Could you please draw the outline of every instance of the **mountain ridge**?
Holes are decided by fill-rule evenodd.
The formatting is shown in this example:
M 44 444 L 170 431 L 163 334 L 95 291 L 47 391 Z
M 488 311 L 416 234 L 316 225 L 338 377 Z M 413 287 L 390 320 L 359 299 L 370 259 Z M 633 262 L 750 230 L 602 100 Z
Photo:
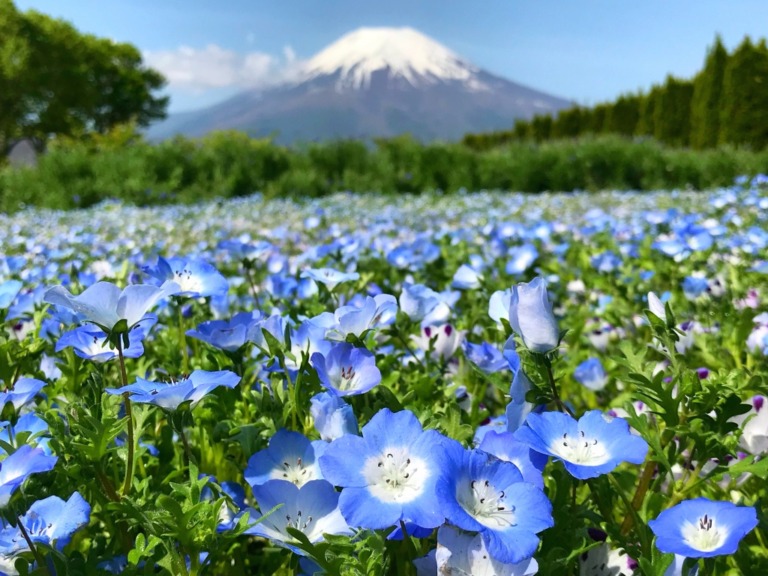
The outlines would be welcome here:
M 337 138 L 370 138 L 395 136 L 406 132 L 421 140 L 455 140 L 467 133 L 511 127 L 517 117 L 527 119 L 538 113 L 551 113 L 573 105 L 570 101 L 547 94 L 484 71 L 427 36 L 411 28 L 361 28 L 345 35 L 319 52 L 303 64 L 292 79 L 266 89 L 243 91 L 218 104 L 196 111 L 181 113 L 150 129 L 147 135 L 152 139 L 162 139 L 177 133 L 195 137 L 216 129 L 241 129 L 253 136 L 274 136 L 278 143 L 288 144 Z

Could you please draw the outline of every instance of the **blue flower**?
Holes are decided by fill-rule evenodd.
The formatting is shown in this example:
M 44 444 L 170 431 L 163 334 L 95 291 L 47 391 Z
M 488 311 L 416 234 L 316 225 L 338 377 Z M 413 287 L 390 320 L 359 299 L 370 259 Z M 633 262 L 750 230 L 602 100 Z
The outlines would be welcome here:
M 470 266 L 465 264 L 462 264 L 453 276 L 452 287 L 463 290 L 467 290 L 479 288 L 483 278 L 482 274 Z
M 78 492 L 74 492 L 67 502 L 56 496 L 51 496 L 33 503 L 28 511 L 20 520 L 33 543 L 40 543 L 62 550 L 70 540 L 75 531 L 89 523 L 91 507 Z M 7 554 L 14 554 L 29 550 L 28 544 L 18 527 L 8 526 L 0 532 L 0 542 L 6 544 L 3 551 Z
M 562 461 L 570 474 L 579 479 L 593 478 L 612 471 L 622 460 L 640 465 L 644 460 L 649 446 L 641 437 L 631 433 L 627 422 L 620 418 L 606 419 L 598 409 L 587 412 L 578 422 L 569 415 L 558 412 L 548 412 L 541 414 L 532 413 L 527 416 L 526 425 L 515 431 L 515 437 L 537 452 L 552 456 Z
M 314 396 L 311 400 L 310 413 L 313 419 L 314 425 L 323 441 L 329 442 L 346 434 L 358 434 L 358 423 L 354 413 L 352 407 L 338 396 L 327 392 L 323 392 Z
M 228 352 L 234 352 L 244 346 L 260 317 L 258 312 L 242 312 L 235 315 L 229 320 L 216 320 L 204 322 L 193 329 L 187 331 L 186 335 L 203 341 L 215 347 Z
M 323 478 L 317 459 L 326 447 L 326 443 L 322 441 L 311 441 L 301 433 L 280 428 L 271 438 L 267 448 L 253 454 L 249 459 L 245 472 L 245 480 L 252 486 L 257 486 L 276 479 L 288 481 L 300 486 L 310 481 Z
M 381 374 L 376 365 L 374 354 L 363 348 L 358 348 L 346 343 L 337 343 L 325 354 L 313 353 L 310 360 L 316 370 L 321 383 L 324 387 L 333 393 L 342 396 L 362 394 L 370 390 L 381 382 Z
M 0 422 L 0 440 L 16 447 L 25 445 L 19 441 L 21 432 L 29 434 L 24 438 L 24 442 L 29 442 L 33 440 L 49 456 L 52 452 L 49 446 L 50 438 L 44 435 L 49 431 L 47 423 L 33 412 L 29 412 L 20 417 L 14 426 L 9 422 Z M 6 450 L 0 446 L 0 454 L 6 454 Z
M 502 460 L 513 463 L 520 471 L 524 481 L 543 489 L 544 485 L 542 473 L 547 462 L 547 457 L 533 450 L 527 445 L 517 440 L 511 432 L 499 432 L 491 430 L 482 438 L 478 448 Z
M 505 269 L 507 274 L 514 275 L 522 274 L 531 267 L 539 255 L 538 251 L 534 245 L 530 244 L 525 244 L 521 246 L 510 248 L 508 252 L 510 259 L 507 263 Z
M 345 340 L 350 333 L 360 337 L 365 331 L 393 323 L 397 313 L 397 301 L 394 296 L 386 294 L 379 294 L 374 297 L 367 296 L 360 307 L 351 305 L 338 307 L 333 316 L 333 324 L 326 333 L 326 338 L 340 340 Z
M 19 378 L 15 383 L 12 388 L 4 392 L 0 392 L 0 410 L 1 412 L 6 403 L 11 403 L 16 411 L 23 406 L 30 402 L 46 384 L 40 380 L 29 378 Z
M 608 379 L 602 364 L 599 359 L 594 357 L 586 360 L 579 364 L 574 371 L 574 379 L 591 390 L 596 391 L 602 390 L 605 386 Z
M 82 325 L 61 335 L 56 344 L 55 351 L 58 352 L 68 347 L 72 347 L 77 356 L 99 363 L 110 361 L 118 356 L 117 350 L 109 344 L 108 336 L 99 326 L 89 325 Z M 143 355 L 144 349 L 142 342 L 155 320 L 147 315 L 147 320 L 135 326 L 130 331 L 129 346 L 124 348 L 123 355 L 127 358 L 137 358 Z
M 508 363 L 501 351 L 497 348 L 485 341 L 479 344 L 474 344 L 464 339 L 462 346 L 466 358 L 484 372 L 489 373 L 493 373 L 508 368 Z
M 444 513 L 435 493 L 435 486 L 445 466 L 445 443 L 449 441 L 435 430 L 424 431 L 415 415 L 408 411 L 393 413 L 386 408 L 379 411 L 362 429 L 362 436 L 346 435 L 333 441 L 320 458 L 320 467 L 325 478 L 335 485 L 343 487 L 340 499 L 340 508 L 347 522 L 352 526 L 374 529 L 383 529 L 404 521 L 411 521 L 424 528 L 435 528 L 444 522 Z
M 326 285 L 329 291 L 333 291 L 338 284 L 359 279 L 359 274 L 355 272 L 348 273 L 329 268 L 306 268 L 301 274 L 301 278 L 310 278 L 316 282 Z
M 478 450 L 466 450 L 457 443 L 451 443 L 449 450 L 451 457 L 451 470 L 444 474 L 435 488 L 443 504 L 443 510 L 448 521 L 462 529 L 479 532 L 491 556 L 498 561 L 506 563 L 518 563 L 532 557 L 538 547 L 539 539 L 536 534 L 554 525 L 551 504 L 542 490 L 524 481 L 521 473 L 515 465 Z
M 246 530 L 245 534 L 262 536 L 280 545 L 284 545 L 298 553 L 303 553 L 290 545 L 298 542 L 288 533 L 287 528 L 293 528 L 302 532 L 313 543 L 322 540 L 324 534 L 351 534 L 351 530 L 339 510 L 339 494 L 330 483 L 324 480 L 313 480 L 301 486 L 282 480 L 271 480 L 265 483 L 253 487 L 253 493 L 261 511 L 266 512 L 277 506 L 281 507 Z M 257 519 L 258 513 L 249 508 L 250 518 Z
M 672 553 L 691 558 L 698 558 L 732 554 L 736 552 L 740 540 L 748 533 L 755 528 L 758 522 L 755 507 L 738 506 L 727 501 L 714 501 L 702 497 L 691 500 L 686 500 L 663 512 L 654 520 L 649 521 L 648 525 L 656 536 L 656 547 L 664 553 Z
M 174 257 L 166 259 L 159 257 L 156 266 L 143 266 L 142 270 L 146 273 L 161 281 L 172 281 L 179 285 L 178 296 L 203 297 L 221 295 L 226 293 L 229 287 L 226 279 L 210 264 L 198 258 L 191 258 Z
M 154 382 L 138 378 L 136 383 L 117 389 L 107 387 L 106 392 L 117 395 L 129 393 L 132 402 L 153 404 L 170 411 L 176 410 L 183 403 L 190 401 L 189 409 L 193 408 L 210 392 L 221 385 L 233 389 L 241 379 L 238 375 L 229 371 L 220 371 L 210 372 L 196 369 L 188 378 L 173 382 Z
M 160 299 L 178 292 L 179 286 L 173 282 L 166 282 L 160 287 L 148 285 L 129 285 L 121 291 L 116 285 L 106 282 L 98 282 L 88 288 L 78 296 L 74 296 L 63 286 L 52 287 L 45 292 L 44 301 L 59 306 L 71 309 L 80 314 L 83 320 L 96 324 L 106 332 L 111 332 L 121 320 L 125 320 L 127 325 L 126 329 L 130 329 L 142 320 L 144 316 Z
M 16 489 L 32 474 L 52 470 L 58 459 L 56 456 L 49 456 L 40 448 L 34 448 L 28 445 L 24 445 L 1 462 L 0 469 L 0 507 L 6 506 Z
M 529 558 L 515 564 L 502 562 L 491 556 L 482 535 L 463 532 L 447 525 L 439 528 L 437 538 L 438 547 L 433 560 L 438 574 L 463 574 L 472 575 L 489 574 L 508 576 L 531 576 L 537 573 L 538 565 L 535 559 Z
M 448 295 L 439 293 L 424 285 L 405 282 L 399 300 L 400 309 L 412 320 L 423 322 L 421 326 L 442 324 L 448 320 L 451 311 L 449 302 L 453 299 Z
M 552 305 L 548 298 L 545 279 L 538 277 L 529 283 L 522 283 L 512 287 L 509 309 L 509 321 L 512 328 L 522 339 L 527 348 L 534 352 L 541 353 L 546 353 L 556 348 L 559 343 L 559 333 L 557 324 L 552 311 Z
M 0 309 L 7 308 L 13 301 L 23 286 L 22 282 L 15 280 L 8 280 L 0 284 Z

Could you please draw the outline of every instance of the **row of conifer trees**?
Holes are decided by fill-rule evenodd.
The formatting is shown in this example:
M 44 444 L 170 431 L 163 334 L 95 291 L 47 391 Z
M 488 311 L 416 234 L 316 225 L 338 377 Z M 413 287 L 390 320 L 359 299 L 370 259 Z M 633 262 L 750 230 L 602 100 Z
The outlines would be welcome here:
M 733 52 L 728 52 L 718 36 L 707 54 L 703 69 L 692 79 L 686 80 L 668 76 L 664 83 L 652 87 L 649 91 L 623 95 L 614 101 L 590 107 L 577 106 L 560 112 L 555 116 L 539 115 L 527 121 L 519 120 L 511 130 L 482 134 L 469 134 L 463 139 L 466 145 L 479 150 L 492 148 L 511 141 L 532 140 L 539 142 L 552 139 L 571 138 L 589 134 L 618 134 L 631 137 L 652 137 L 667 145 L 703 149 L 725 145 L 746 146 L 756 150 L 768 147 L 768 48 L 764 39 L 755 43 L 747 36 Z

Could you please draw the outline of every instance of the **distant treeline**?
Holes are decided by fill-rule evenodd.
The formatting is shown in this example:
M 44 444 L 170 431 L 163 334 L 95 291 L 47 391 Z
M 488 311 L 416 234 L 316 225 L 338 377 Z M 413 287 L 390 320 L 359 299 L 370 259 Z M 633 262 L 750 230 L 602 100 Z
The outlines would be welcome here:
M 0 211 L 12 212 L 29 205 L 59 209 L 90 206 L 110 197 L 138 205 L 185 203 L 262 193 L 269 197 L 316 197 L 343 190 L 379 193 L 417 193 L 427 190 L 447 191 L 495 189 L 533 192 L 614 189 L 706 188 L 731 184 L 737 175 L 768 172 L 768 149 L 758 152 L 730 147 L 701 151 L 668 147 L 650 139 L 630 139 L 619 136 L 604 136 L 541 142 L 516 142 L 481 152 L 459 143 L 434 143 L 426 146 L 407 136 L 377 141 L 374 147 L 358 141 L 341 141 L 287 148 L 237 132 L 220 132 L 195 140 L 180 137 L 152 145 L 129 131 L 87 142 L 54 143 L 39 159 L 37 167 L 0 167 Z
M 530 139 L 539 142 L 554 139 L 571 138 L 585 135 L 616 134 L 627 136 L 648 136 L 670 146 L 706 149 L 727 144 L 762 149 L 768 145 L 768 48 L 764 39 L 755 44 L 748 37 L 729 55 L 718 36 L 706 57 L 703 69 L 690 81 L 668 76 L 664 84 L 654 86 L 649 92 L 623 95 L 613 102 L 600 104 L 593 107 L 576 107 L 561 111 L 556 117 L 545 115 L 537 116 L 529 121 L 517 121 L 511 130 L 482 134 L 470 134 L 465 137 L 464 143 L 475 150 L 485 150 L 513 141 Z

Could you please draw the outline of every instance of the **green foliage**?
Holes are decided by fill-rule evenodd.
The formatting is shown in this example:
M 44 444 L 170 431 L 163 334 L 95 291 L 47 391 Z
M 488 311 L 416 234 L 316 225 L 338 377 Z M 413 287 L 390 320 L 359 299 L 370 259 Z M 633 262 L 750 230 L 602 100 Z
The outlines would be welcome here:
M 743 143 L 760 150 L 768 144 L 768 92 L 765 87 L 768 82 L 768 49 L 763 41 L 755 45 L 747 37 L 728 60 L 724 75 L 721 126 L 719 141 Z
M 713 147 L 717 145 L 720 127 L 720 110 L 725 69 L 728 58 L 728 54 L 719 36 L 717 36 L 714 45 L 709 51 L 706 59 L 704 69 L 694 78 L 694 91 L 691 106 L 691 130 L 690 143 L 692 147 L 700 149 Z
M 340 190 L 388 193 L 419 193 L 431 190 L 449 191 L 495 189 L 523 191 L 628 189 L 649 190 L 670 187 L 703 189 L 732 183 L 735 175 L 768 172 L 768 152 L 741 150 L 728 146 L 715 150 L 696 151 L 665 147 L 650 139 L 629 140 L 612 134 L 541 142 L 516 141 L 482 150 L 461 144 L 447 143 L 422 144 L 407 136 L 377 141 L 374 148 L 355 141 L 332 142 L 295 149 L 281 147 L 266 139 L 254 139 L 235 131 L 214 133 L 197 140 L 179 137 L 153 145 L 143 140 L 129 125 L 87 141 L 63 140 L 41 157 L 36 167 L 0 169 L 0 211 L 12 212 L 29 205 L 58 209 L 90 206 L 109 198 L 141 206 L 245 196 L 261 191 L 267 197 L 321 197 Z M 585 114 L 581 121 L 593 121 Z

